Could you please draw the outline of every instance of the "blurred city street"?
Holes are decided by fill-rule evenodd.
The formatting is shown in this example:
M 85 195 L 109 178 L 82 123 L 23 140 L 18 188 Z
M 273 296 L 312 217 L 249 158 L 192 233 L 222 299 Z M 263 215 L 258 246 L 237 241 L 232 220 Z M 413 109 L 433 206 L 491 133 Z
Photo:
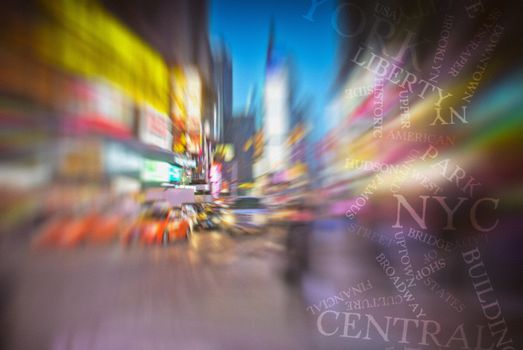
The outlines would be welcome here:
M 523 186 L 521 154 L 523 147 L 523 52 L 522 2 L 501 0 L 5 0 L 0 5 L 0 335 L 0 350 L 269 349 L 444 350 L 515 350 L 523 347 Z
M 305 309 L 307 301 L 302 289 L 291 286 L 282 277 L 285 264 L 285 229 L 274 228 L 261 235 L 252 237 L 234 237 L 219 231 L 196 232 L 189 242 L 179 242 L 167 247 L 152 247 L 148 249 L 124 248 L 120 246 L 90 247 L 73 251 L 53 251 L 33 254 L 29 257 L 7 254 L 3 255 L 2 267 L 9 269 L 9 275 L 2 274 L 8 303 L 3 312 L 4 317 L 13 317 L 4 334 L 10 347 L 23 349 L 166 349 L 179 348 L 202 349 L 280 348 L 291 349 L 315 348 L 321 343 L 312 332 L 313 321 Z M 345 276 L 350 283 L 353 272 L 346 269 Z M 327 291 L 318 290 L 316 297 Z
M 12 345 L 16 348 L 83 349 L 161 349 L 184 348 L 198 349 L 263 348 L 303 348 L 307 343 L 307 326 L 294 321 L 293 314 L 304 313 L 299 295 L 288 291 L 278 274 L 282 260 L 281 234 L 271 233 L 251 239 L 241 238 L 235 239 L 218 232 L 196 233 L 192 240 L 171 246 L 146 249 L 124 249 L 120 247 L 93 248 L 72 252 L 36 254 L 11 271 L 14 275 L 10 285 L 12 302 L 8 312 L 16 315 L 10 329 Z
M 368 267 L 365 257 L 371 256 L 376 248 L 356 236 L 346 234 L 343 221 L 321 220 L 316 222 L 312 238 L 315 247 L 311 253 L 314 267 L 298 284 L 290 283 L 283 278 L 286 262 L 285 239 L 287 232 L 281 228 L 273 228 L 257 236 L 234 236 L 218 231 L 197 231 L 188 242 L 178 242 L 165 247 L 127 248 L 117 245 L 101 247 L 86 247 L 73 251 L 50 251 L 21 256 L 13 253 L 4 254 L 2 261 L 3 331 L 4 346 L 19 349 L 170 349 L 174 348 L 201 349 L 346 349 L 346 339 L 322 336 L 314 332 L 317 313 L 309 306 L 365 281 L 372 281 L 371 296 L 387 295 L 394 292 L 386 283 L 380 283 L 379 271 Z M 517 295 L 504 296 L 507 320 L 517 320 L 523 311 Z M 404 305 L 391 305 L 385 308 L 384 314 L 409 314 Z M 358 349 L 374 349 L 384 345 L 379 342 L 357 342 Z M 443 317 L 449 312 L 435 305 L 429 312 L 432 316 Z M 472 302 L 473 296 L 460 291 L 461 296 Z M 347 305 L 335 305 L 334 310 L 348 310 Z M 418 297 L 429 297 L 418 289 Z

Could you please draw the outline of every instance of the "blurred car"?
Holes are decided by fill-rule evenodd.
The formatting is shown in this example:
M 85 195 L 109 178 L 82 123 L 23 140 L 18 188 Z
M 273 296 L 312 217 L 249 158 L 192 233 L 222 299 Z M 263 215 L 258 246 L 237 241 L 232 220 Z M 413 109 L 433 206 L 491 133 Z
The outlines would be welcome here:
M 85 240 L 85 243 L 93 245 L 100 245 L 112 243 L 118 239 L 122 233 L 127 231 L 133 223 L 133 221 L 119 213 L 109 211 L 99 216 L 90 231 Z
M 54 247 L 59 246 L 63 233 L 63 229 L 67 227 L 72 220 L 72 216 L 64 214 L 60 214 L 53 217 L 48 220 L 42 226 L 35 234 L 32 240 L 31 244 L 33 248 L 38 249 L 43 248 Z
M 183 239 L 188 239 L 191 234 L 191 227 L 189 218 L 183 216 L 181 208 L 174 207 L 170 208 L 154 207 L 144 211 L 136 223 L 129 231 L 126 238 L 126 243 L 130 244 L 137 241 L 143 244 L 166 244 L 173 241 Z
M 314 209 L 311 205 L 310 202 L 303 199 L 296 198 L 290 201 L 286 209 L 288 217 L 287 216 L 287 221 L 292 224 L 295 223 L 309 223 L 315 220 L 315 214 Z
M 35 236 L 32 243 L 35 248 L 55 247 L 66 248 L 70 248 L 78 246 L 88 237 L 99 220 L 99 216 L 95 211 L 87 213 L 69 213 L 58 216 L 49 220 Z
M 268 208 L 269 214 L 268 213 L 269 224 L 277 226 L 286 225 L 289 221 L 294 213 L 294 209 L 286 205 L 272 205 Z
M 256 197 L 243 196 L 235 199 L 233 203 L 228 208 L 223 210 L 222 219 L 222 224 L 225 230 L 231 233 L 260 233 L 265 229 L 267 222 L 268 212 L 260 198 Z
M 183 215 L 189 219 L 191 227 L 191 230 L 193 230 L 200 227 L 199 219 L 198 218 L 200 213 L 203 209 L 200 204 L 196 203 L 182 203 L 181 207 Z
M 199 226 L 203 228 L 210 230 L 219 228 L 222 221 L 222 207 L 213 203 L 207 202 L 201 204 L 202 211 L 198 214 Z

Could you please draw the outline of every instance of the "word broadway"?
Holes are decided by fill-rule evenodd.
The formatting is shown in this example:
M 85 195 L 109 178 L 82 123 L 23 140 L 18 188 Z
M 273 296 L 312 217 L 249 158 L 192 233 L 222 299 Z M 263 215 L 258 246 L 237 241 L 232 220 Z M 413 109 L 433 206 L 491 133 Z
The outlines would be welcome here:
M 499 342 L 494 341 L 485 325 L 466 325 L 462 323 L 443 333 L 441 325 L 438 321 L 423 319 L 424 320 L 387 316 L 377 319 L 373 315 L 350 312 L 339 312 L 332 310 L 326 310 L 319 314 L 316 322 L 318 331 L 325 336 L 337 336 L 343 338 L 359 339 L 367 341 L 381 342 L 419 346 L 426 346 L 431 349 L 448 349 L 481 350 L 499 349 L 504 350 L 516 350 L 513 345 L 504 345 Z

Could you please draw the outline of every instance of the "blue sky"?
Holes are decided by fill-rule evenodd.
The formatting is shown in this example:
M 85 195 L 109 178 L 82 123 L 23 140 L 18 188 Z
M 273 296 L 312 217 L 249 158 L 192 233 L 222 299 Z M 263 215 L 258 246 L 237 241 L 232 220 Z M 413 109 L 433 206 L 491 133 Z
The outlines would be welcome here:
M 331 26 L 331 17 L 336 5 L 336 0 L 329 0 L 317 7 L 313 17 L 314 23 L 302 17 L 309 11 L 311 0 L 210 0 L 210 20 L 211 42 L 223 37 L 231 53 L 233 64 L 233 111 L 240 111 L 244 108 L 250 86 L 255 85 L 259 94 L 263 87 L 266 54 L 271 17 L 274 19 L 277 45 L 287 51 L 294 61 L 298 84 L 298 99 L 313 97 L 315 114 L 321 113 L 325 104 L 328 100 L 328 92 L 335 70 L 335 58 L 337 34 Z

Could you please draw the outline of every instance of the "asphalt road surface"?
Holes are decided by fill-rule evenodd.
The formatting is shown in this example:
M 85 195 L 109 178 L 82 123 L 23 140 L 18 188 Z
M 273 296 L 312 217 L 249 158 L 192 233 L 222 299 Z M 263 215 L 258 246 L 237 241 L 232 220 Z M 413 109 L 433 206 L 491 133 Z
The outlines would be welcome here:
M 190 241 L 167 246 L 126 248 L 118 246 L 28 253 L 4 248 L 1 255 L 0 284 L 0 347 L 7 349 L 79 350 L 190 349 L 404 349 L 398 327 L 391 323 L 388 342 L 383 340 L 377 330 L 372 330 L 368 339 L 361 339 L 366 329 L 363 323 L 360 339 L 339 336 L 352 330 L 354 318 L 343 321 L 343 312 L 357 312 L 362 320 L 371 313 L 381 327 L 392 318 L 415 318 L 406 304 L 380 304 L 366 310 L 347 305 L 347 301 L 377 298 L 399 294 L 375 259 L 382 252 L 392 260 L 397 259 L 398 247 L 384 245 L 348 232 L 345 221 L 326 221 L 315 224 L 310 246 L 311 269 L 297 285 L 290 284 L 282 277 L 287 260 L 285 230 L 270 229 L 259 235 L 233 237 L 223 232 L 213 231 L 196 232 Z M 451 266 L 460 256 L 444 256 L 448 265 L 447 272 L 437 271 L 432 277 L 466 305 L 465 313 L 456 312 L 443 297 L 425 287 L 420 280 L 412 291 L 428 318 L 438 323 L 448 335 L 436 337 L 444 344 L 457 325 L 465 323 L 468 339 L 476 339 L 474 324 L 484 324 L 469 280 L 456 272 L 462 270 Z M 520 297 L 498 283 L 495 289 L 512 336 L 516 337 L 522 311 Z M 409 240 L 408 245 L 414 271 L 425 265 L 423 257 L 428 250 L 416 246 Z M 421 342 L 421 327 L 409 330 L 414 349 L 439 349 L 430 345 L 417 347 Z M 321 323 L 324 331 L 340 330 L 328 337 L 318 331 L 319 313 L 331 309 L 341 314 L 327 313 Z M 492 279 L 502 283 L 501 275 L 491 271 Z M 458 339 L 445 349 L 460 345 Z M 482 345 L 488 349 L 488 339 Z
M 190 242 L 180 242 L 167 247 L 136 247 L 129 249 L 121 247 L 88 248 L 65 251 L 40 252 L 23 258 L 13 253 L 4 265 L 3 294 L 4 347 L 16 349 L 241 349 L 307 348 L 309 335 L 299 294 L 284 283 L 280 273 L 284 259 L 283 232 L 275 230 L 258 236 L 233 237 L 217 231 L 195 233 Z

